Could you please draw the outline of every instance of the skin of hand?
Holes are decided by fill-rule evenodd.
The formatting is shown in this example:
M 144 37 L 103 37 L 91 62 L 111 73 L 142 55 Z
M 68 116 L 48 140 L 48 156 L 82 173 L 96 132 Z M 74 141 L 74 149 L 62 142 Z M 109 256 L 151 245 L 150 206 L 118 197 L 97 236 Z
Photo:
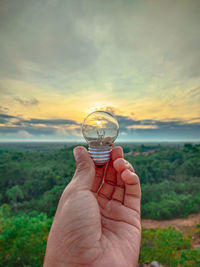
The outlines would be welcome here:
M 123 151 L 121 147 L 114 147 L 111 154 L 111 160 L 108 165 L 101 168 L 95 166 L 87 151 L 84 147 L 79 146 L 74 149 L 74 155 L 77 167 L 74 175 L 71 181 L 65 189 L 60 199 L 48 239 L 44 263 L 44 267 L 78 267 L 82 266 L 93 267 L 132 267 L 137 266 L 140 248 L 141 231 L 140 208 L 141 192 L 139 179 L 130 163 L 123 159 Z

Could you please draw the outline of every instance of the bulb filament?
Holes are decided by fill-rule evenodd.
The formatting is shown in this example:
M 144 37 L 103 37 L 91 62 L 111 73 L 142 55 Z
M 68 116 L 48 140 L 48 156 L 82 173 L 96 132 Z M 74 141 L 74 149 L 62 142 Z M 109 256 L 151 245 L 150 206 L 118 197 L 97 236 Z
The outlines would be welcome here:
M 105 133 L 104 129 L 100 128 L 98 128 L 97 131 L 98 136 L 98 140 L 100 144 L 101 146 L 102 144 L 102 142 L 104 138 L 105 134 Z

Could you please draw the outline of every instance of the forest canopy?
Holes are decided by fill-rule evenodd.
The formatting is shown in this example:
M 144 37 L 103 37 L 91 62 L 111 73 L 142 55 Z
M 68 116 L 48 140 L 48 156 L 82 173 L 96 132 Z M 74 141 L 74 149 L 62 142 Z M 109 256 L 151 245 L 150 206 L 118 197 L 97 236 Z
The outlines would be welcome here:
M 200 211 L 200 185 L 199 181 L 200 173 L 200 145 L 185 144 L 184 146 L 137 145 L 124 145 L 125 158 L 132 163 L 140 179 L 142 187 L 142 218 L 161 219 L 169 219 L 177 217 L 185 217 L 192 213 L 196 213 Z M 49 151 L 35 151 L 31 149 L 26 149 L 19 151 L 4 148 L 0 148 L 0 201 L 1 205 L 5 203 L 11 206 L 13 214 L 34 211 L 43 212 L 50 216 L 54 215 L 59 198 L 64 188 L 70 181 L 73 175 L 75 168 L 75 164 L 73 156 L 73 146 L 57 150 Z

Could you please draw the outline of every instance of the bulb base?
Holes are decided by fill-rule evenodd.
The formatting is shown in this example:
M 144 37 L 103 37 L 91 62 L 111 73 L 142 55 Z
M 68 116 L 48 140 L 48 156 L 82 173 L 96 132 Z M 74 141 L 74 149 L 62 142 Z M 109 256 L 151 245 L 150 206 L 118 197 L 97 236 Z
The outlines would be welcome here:
M 110 161 L 111 155 L 112 145 L 100 146 L 95 146 L 89 145 L 89 153 L 95 164 L 101 166 L 105 164 Z

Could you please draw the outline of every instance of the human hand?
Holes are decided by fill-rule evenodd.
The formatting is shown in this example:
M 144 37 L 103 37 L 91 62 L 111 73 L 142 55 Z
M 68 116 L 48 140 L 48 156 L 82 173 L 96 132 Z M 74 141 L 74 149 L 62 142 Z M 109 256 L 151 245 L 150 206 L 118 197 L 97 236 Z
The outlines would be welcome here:
M 84 147 L 75 147 L 74 154 L 76 160 L 77 168 L 73 178 L 64 191 L 60 199 L 58 206 L 48 239 L 44 263 L 44 267 L 69 267 L 83 266 L 92 267 L 130 267 L 137 266 L 140 248 L 141 229 L 140 216 L 140 206 L 141 192 L 139 179 L 130 163 L 123 159 L 123 152 L 121 147 L 115 147 L 112 151 L 112 159 L 108 165 L 101 168 L 95 166 L 87 151 Z

